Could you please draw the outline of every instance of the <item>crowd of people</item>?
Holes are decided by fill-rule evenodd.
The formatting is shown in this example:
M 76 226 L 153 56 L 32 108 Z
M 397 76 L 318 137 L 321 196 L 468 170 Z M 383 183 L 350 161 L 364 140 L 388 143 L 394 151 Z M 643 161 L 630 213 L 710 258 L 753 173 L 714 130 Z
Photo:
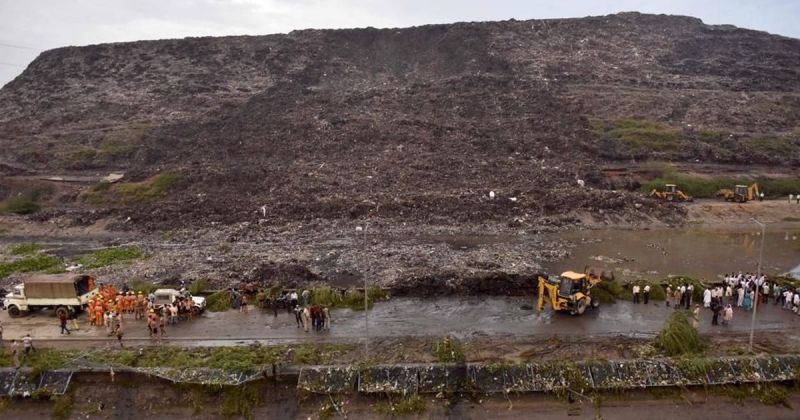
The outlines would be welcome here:
M 776 284 L 770 284 L 765 275 L 739 272 L 725 274 L 722 283 L 712 287 L 707 287 L 703 290 L 702 299 L 702 307 L 712 311 L 712 325 L 727 325 L 732 321 L 734 308 L 740 308 L 746 311 L 751 311 L 757 303 L 766 304 L 772 299 L 775 306 L 780 305 L 784 309 L 800 315 L 800 289 L 795 290 Z M 665 306 L 677 309 L 691 309 L 695 317 L 695 325 L 697 325 L 701 308 L 699 302 L 692 307 L 694 296 L 694 286 L 687 282 L 679 285 L 667 285 L 665 289 Z M 646 305 L 650 298 L 650 285 L 633 284 L 632 288 L 633 303 L 638 304 L 643 300 Z
M 132 316 L 134 320 L 145 320 L 148 328 L 150 339 L 159 342 L 166 334 L 166 325 L 175 325 L 181 320 L 189 320 L 193 318 L 193 303 L 190 295 L 185 289 L 181 290 L 181 295 L 173 302 L 162 305 L 155 305 L 155 296 L 151 293 L 146 296 L 143 291 L 118 291 L 113 285 L 100 285 L 98 295 L 87 303 L 87 314 L 90 326 L 94 326 L 98 328 L 106 328 L 107 335 L 116 337 L 121 347 L 124 347 L 122 340 L 124 335 L 123 322 L 126 317 Z M 64 331 L 63 320 L 62 322 L 62 335 Z

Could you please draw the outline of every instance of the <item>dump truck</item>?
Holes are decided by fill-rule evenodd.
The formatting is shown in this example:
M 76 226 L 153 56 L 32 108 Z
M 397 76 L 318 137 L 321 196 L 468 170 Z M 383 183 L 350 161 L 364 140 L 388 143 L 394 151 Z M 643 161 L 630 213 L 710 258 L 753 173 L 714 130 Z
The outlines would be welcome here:
M 598 307 L 598 302 L 591 297 L 591 289 L 605 278 L 613 280 L 613 273 L 608 276 L 602 271 L 598 276 L 594 270 L 585 269 L 583 273 L 568 271 L 564 272 L 559 276 L 538 276 L 538 301 L 537 308 L 540 313 L 543 309 L 545 302 L 549 302 L 553 310 L 567 312 L 573 315 L 581 315 L 590 307 L 594 308 Z
M 72 310 L 77 312 L 85 308 L 89 301 L 100 292 L 95 285 L 95 279 L 91 276 L 68 273 L 55 275 L 33 275 L 24 279 L 22 283 L 14 286 L 11 292 L 6 295 L 3 303 L 10 317 L 14 318 L 22 316 L 32 311 L 49 308 L 53 309 L 56 316 L 63 314 L 67 315 Z
M 658 191 L 657 189 L 653 189 L 649 194 L 649 197 L 651 197 L 668 201 L 677 201 L 692 202 L 693 198 L 682 191 L 678 189 L 676 184 L 665 184 L 665 188 L 664 191 Z

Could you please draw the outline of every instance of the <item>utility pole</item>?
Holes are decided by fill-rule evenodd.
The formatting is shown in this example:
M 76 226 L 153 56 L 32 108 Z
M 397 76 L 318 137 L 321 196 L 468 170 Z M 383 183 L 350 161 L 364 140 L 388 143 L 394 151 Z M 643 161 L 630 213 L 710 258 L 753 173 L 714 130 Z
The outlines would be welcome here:
M 753 311 L 751 322 L 749 341 L 748 351 L 752 353 L 755 323 L 759 299 L 759 290 L 761 286 L 756 285 L 756 289 L 754 294 Z M 750 219 L 761 227 L 761 240 L 760 251 L 757 269 L 757 279 L 761 278 L 764 245 L 765 237 L 765 224 L 753 218 Z

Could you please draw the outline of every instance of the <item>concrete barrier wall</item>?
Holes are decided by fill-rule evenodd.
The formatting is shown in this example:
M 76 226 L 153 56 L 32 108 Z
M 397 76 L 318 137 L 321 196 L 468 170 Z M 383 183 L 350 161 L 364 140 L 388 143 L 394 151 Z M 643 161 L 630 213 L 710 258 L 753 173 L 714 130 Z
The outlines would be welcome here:
M 158 377 L 177 383 L 232 386 L 263 379 L 296 380 L 298 390 L 321 394 L 356 393 L 388 393 L 403 394 L 426 393 L 505 393 L 552 392 L 568 389 L 577 391 L 593 389 L 604 390 L 675 386 L 711 385 L 790 381 L 800 379 L 800 355 L 780 355 L 782 356 L 732 357 L 701 359 L 649 359 L 604 361 L 596 360 L 571 363 L 479 364 L 429 364 L 383 365 L 364 367 L 343 365 L 321 366 L 258 366 L 247 372 L 212 369 L 144 368 L 119 367 L 115 371 Z M 35 377 L 29 369 L 0 369 L 0 396 L 25 396 L 38 391 L 61 395 L 67 388 L 73 374 L 85 373 L 110 372 L 111 367 L 82 367 L 47 372 Z
M 674 386 L 734 384 L 795 380 L 800 370 L 800 356 L 733 357 L 684 360 L 668 359 L 605 361 L 590 361 L 573 363 L 489 365 L 479 364 L 379 366 L 348 370 L 348 375 L 341 377 L 342 367 L 315 366 L 301 369 L 298 379 L 298 389 L 314 393 L 344 393 L 357 391 L 363 393 L 419 393 L 464 392 L 494 393 L 551 392 L 566 389 L 581 390 L 596 389 L 603 390 Z

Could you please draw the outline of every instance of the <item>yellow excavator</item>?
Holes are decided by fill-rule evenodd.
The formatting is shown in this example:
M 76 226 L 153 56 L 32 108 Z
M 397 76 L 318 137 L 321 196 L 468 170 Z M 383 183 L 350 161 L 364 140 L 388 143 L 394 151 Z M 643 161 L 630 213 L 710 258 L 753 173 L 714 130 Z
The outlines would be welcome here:
M 568 312 L 572 315 L 581 315 L 590 307 L 595 308 L 599 305 L 590 295 L 591 289 L 605 278 L 613 280 L 613 272 L 610 278 L 606 277 L 603 271 L 597 276 L 594 271 L 586 269 L 583 274 L 572 271 L 563 272 L 560 276 L 538 276 L 538 301 L 537 308 L 540 313 L 543 309 L 545 302 L 549 302 L 554 311 Z
M 693 197 L 687 195 L 679 189 L 678 191 L 676 184 L 665 184 L 665 191 L 659 191 L 656 189 L 652 190 L 648 196 L 668 201 L 676 201 L 693 202 Z
M 754 183 L 749 186 L 743 185 L 735 185 L 734 189 L 720 189 L 716 194 L 717 197 L 723 198 L 727 201 L 742 203 L 753 200 L 759 199 L 760 193 L 757 183 Z

